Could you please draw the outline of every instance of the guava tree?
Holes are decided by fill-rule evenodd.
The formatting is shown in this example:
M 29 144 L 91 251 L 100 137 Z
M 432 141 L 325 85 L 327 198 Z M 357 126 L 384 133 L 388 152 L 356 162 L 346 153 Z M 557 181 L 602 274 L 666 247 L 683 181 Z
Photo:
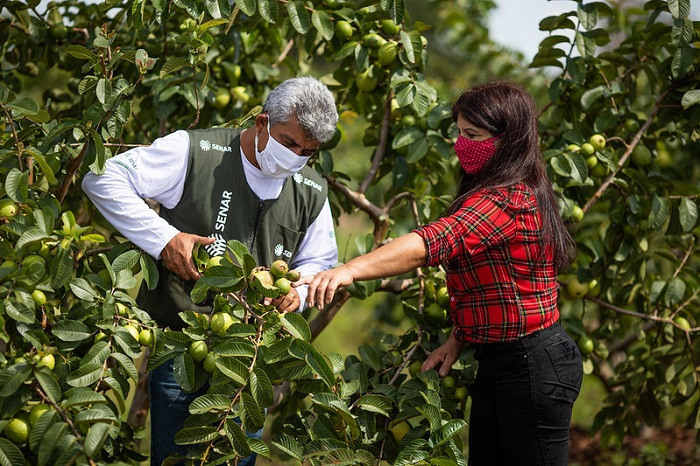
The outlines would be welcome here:
M 195 259 L 205 272 L 192 294 L 193 300 L 214 299 L 213 315 L 181 314 L 188 326 L 180 332 L 157 328 L 131 297 L 136 286 L 154 286 L 158 278 L 154 262 L 106 226 L 79 190 L 78 181 L 88 169 L 99 173 L 111 155 L 183 127 L 245 126 L 272 87 L 290 75 L 313 73 L 334 91 L 340 110 L 367 127 L 361 140 L 341 143 L 367 147 L 361 173 L 336 170 L 333 156 L 344 126 L 313 162 L 331 185 L 334 212 L 364 212 L 373 226 L 360 250 L 368 250 L 440 214 L 453 193 L 446 182 L 454 173 L 449 104 L 439 99 L 434 86 L 450 86 L 449 76 L 430 84 L 426 34 L 450 48 L 471 37 L 484 42 L 483 54 L 469 44 L 478 60 L 507 57 L 491 45 L 480 19 L 461 14 L 435 31 L 408 12 L 404 1 L 196 0 L 110 2 L 94 5 L 71 0 L 49 4 L 46 12 L 37 11 L 37 2 L 7 2 L 2 10 L 1 159 L 2 174 L 0 291 L 3 295 L 0 388 L 0 464 L 141 461 L 135 435 L 146 416 L 128 416 L 126 401 L 139 380 L 143 349 L 151 349 L 146 370 L 173 358 L 178 381 L 186 391 L 210 384 L 208 393 L 191 404 L 191 419 L 175 440 L 190 447 L 191 462 L 230 462 L 253 451 L 269 457 L 271 444 L 281 454 L 313 463 L 424 462 L 464 464 L 461 441 L 468 390 L 477 368 L 468 348 L 450 376 L 440 380 L 434 372 L 418 375 L 420 362 L 449 332 L 443 270 L 425 270 L 400 279 L 361 283 L 339 293 L 329 309 L 308 322 L 300 314 L 281 315 L 258 298 L 282 292 L 269 277 L 271 264 L 256 264 L 243 244 L 232 242 L 224 260 L 213 264 L 197 250 Z M 575 268 L 561 278 L 569 294 L 562 299 L 564 322 L 588 355 L 587 369 L 605 382 L 609 395 L 596 423 L 611 440 L 657 420 L 663 408 L 686 405 L 691 424 L 698 424 L 697 255 L 697 170 L 691 161 L 698 135 L 696 27 L 688 17 L 689 2 L 649 2 L 644 12 L 613 10 L 601 3 L 572 4 L 572 13 L 542 20 L 541 28 L 550 32 L 532 66 L 558 66 L 564 71 L 552 82 L 542 118 L 543 148 L 567 216 L 575 217 L 580 251 Z M 378 290 L 400 295 L 406 316 L 416 324 L 407 332 L 358 349 L 359 357 L 322 354 L 310 344 L 350 299 L 367 297 Z M 270 445 L 247 437 L 242 427 L 252 431 L 264 422 L 263 408 L 274 406 L 280 416 Z M 494 3 L 434 0 L 429 6 L 438 8 L 487 12 Z M 606 45 L 608 30 L 615 31 L 623 43 L 597 55 L 596 45 Z M 516 77 L 527 73 L 509 61 Z M 573 40 L 558 29 L 574 30 Z M 42 95 L 27 93 L 39 85 Z

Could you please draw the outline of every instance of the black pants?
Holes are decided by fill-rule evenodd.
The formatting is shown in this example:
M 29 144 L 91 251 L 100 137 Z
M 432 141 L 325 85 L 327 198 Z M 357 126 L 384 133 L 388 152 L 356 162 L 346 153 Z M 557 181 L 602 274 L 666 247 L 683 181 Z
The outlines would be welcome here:
M 515 342 L 477 345 L 475 353 L 479 366 L 472 394 L 472 404 L 469 431 L 469 465 L 566 465 L 568 460 L 568 438 L 573 404 L 578 395 L 582 379 L 582 358 L 575 343 L 558 323 L 548 328 L 535 332 Z

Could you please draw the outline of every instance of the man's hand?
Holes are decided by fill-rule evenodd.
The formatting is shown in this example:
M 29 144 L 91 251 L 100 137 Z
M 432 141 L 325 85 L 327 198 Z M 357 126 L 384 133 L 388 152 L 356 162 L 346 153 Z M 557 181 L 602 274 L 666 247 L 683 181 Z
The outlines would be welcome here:
M 209 238 L 181 232 L 174 236 L 162 250 L 161 255 L 163 262 L 168 269 L 184 280 L 198 280 L 201 276 L 196 267 L 192 255 L 193 248 L 197 242 L 203 245 L 208 245 L 214 242 L 214 238 Z
M 271 298 L 265 298 L 263 302 L 267 305 L 271 304 L 276 307 L 279 311 L 284 312 L 293 312 L 297 310 L 300 306 L 300 298 L 296 290 L 293 287 L 288 294 L 273 299 Z

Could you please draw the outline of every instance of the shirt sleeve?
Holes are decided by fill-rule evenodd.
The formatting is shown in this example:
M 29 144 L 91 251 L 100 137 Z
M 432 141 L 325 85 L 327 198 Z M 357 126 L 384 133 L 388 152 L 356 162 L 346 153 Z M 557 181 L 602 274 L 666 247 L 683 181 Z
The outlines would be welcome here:
M 515 222 L 511 213 L 491 197 L 482 193 L 477 193 L 465 200 L 464 204 L 453 214 L 414 230 L 418 234 L 423 238 L 426 244 L 427 256 L 426 266 L 436 266 L 447 262 L 456 256 L 477 254 L 485 249 L 507 241 L 515 232 Z
M 298 270 L 302 276 L 312 275 L 331 268 L 336 265 L 338 258 L 338 251 L 335 237 L 334 224 L 328 199 L 326 199 L 320 213 L 308 228 L 305 236 L 292 263 L 291 268 Z M 308 284 L 295 288 L 301 300 L 300 311 L 305 308 L 308 289 Z
M 179 231 L 160 216 L 145 203 L 144 198 L 152 199 L 169 209 L 173 207 L 181 200 L 186 175 L 189 150 L 189 137 L 186 131 L 178 131 L 155 141 L 151 146 L 136 148 L 120 154 L 108 160 L 103 174 L 97 175 L 91 172 L 87 173 L 82 182 L 83 190 L 106 219 L 123 235 L 154 258 L 158 259 L 163 248 Z

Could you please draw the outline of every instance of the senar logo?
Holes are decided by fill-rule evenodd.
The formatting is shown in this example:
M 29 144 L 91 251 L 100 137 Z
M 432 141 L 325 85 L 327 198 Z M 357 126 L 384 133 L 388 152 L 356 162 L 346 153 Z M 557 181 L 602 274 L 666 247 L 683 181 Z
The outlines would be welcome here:
M 208 151 L 211 149 L 212 145 L 210 141 L 206 140 L 200 140 L 200 148 L 204 151 Z

